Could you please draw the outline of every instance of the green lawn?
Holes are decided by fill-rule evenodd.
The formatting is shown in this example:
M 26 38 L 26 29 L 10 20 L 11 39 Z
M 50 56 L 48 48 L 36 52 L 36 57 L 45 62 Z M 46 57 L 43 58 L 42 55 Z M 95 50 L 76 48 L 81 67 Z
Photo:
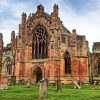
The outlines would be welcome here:
M 49 86 L 48 91 L 48 96 L 46 100 L 100 100 L 100 86 L 95 88 L 98 88 L 95 90 L 93 90 L 91 86 L 83 86 L 80 90 L 76 89 L 73 89 L 73 85 L 66 85 L 64 86 L 63 86 L 61 91 L 57 92 L 55 87 L 53 86 Z M 38 100 L 38 87 L 36 85 L 32 85 L 31 88 L 27 88 L 23 85 L 17 85 L 13 86 L 10 86 L 8 90 L 0 90 L 0 100 Z

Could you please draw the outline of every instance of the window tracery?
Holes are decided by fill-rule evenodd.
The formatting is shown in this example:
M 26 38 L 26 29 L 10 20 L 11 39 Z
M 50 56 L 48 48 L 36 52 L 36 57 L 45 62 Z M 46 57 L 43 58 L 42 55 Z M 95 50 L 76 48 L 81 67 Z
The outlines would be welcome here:
M 48 50 L 47 37 L 47 32 L 45 28 L 41 25 L 38 25 L 33 32 L 33 38 L 32 51 L 32 58 L 34 59 L 38 59 L 47 58 L 48 52 L 47 48 Z

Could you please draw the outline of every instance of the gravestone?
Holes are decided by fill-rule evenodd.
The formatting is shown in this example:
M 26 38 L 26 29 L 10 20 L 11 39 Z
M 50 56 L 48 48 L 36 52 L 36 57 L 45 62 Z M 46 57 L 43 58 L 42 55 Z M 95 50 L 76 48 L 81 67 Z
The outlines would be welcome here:
M 15 85 L 16 83 L 16 76 L 11 76 L 11 85 Z
M 94 91 L 96 87 L 96 81 L 94 81 L 93 88 Z
M 61 91 L 61 80 L 57 80 L 56 85 L 57 91 Z
M 15 85 L 16 83 L 16 76 L 9 76 L 8 81 L 8 85 L 10 86 L 11 85 Z
M 29 79 L 26 81 L 26 88 L 30 88 L 31 83 Z
M 9 89 L 8 88 L 8 78 L 7 77 L 3 77 L 2 79 L 1 77 L 1 82 L 0 89 L 5 90 Z
M 79 89 L 81 88 L 77 81 L 72 81 L 74 84 L 75 85 L 74 88 Z
M 47 98 L 47 92 L 48 84 L 48 80 L 45 78 L 44 78 L 40 80 L 39 83 L 39 99 L 45 100 L 43 99 Z
M 8 86 L 12 85 L 11 84 L 11 79 L 8 79 Z

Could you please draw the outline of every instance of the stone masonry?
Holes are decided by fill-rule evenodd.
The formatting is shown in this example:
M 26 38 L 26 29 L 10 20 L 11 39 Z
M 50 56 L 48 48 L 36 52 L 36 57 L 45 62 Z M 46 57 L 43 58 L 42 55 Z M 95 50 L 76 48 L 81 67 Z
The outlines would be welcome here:
M 10 57 L 6 55 L 6 59 L 11 58 L 12 63 L 8 63 L 4 66 L 0 67 L 1 73 L 9 73 L 6 75 L 12 75 L 16 76 L 16 81 L 18 82 L 21 80 L 26 80 L 30 79 L 32 83 L 37 83 L 40 79 L 45 78 L 46 78 L 51 82 L 59 80 L 61 80 L 61 82 L 65 83 L 69 82 L 73 80 L 88 80 L 88 50 L 89 52 L 88 45 L 88 41 L 87 41 L 85 36 L 83 35 L 77 35 L 77 33 L 75 29 L 73 29 L 71 33 L 63 24 L 59 17 L 59 8 L 57 4 L 55 4 L 53 8 L 53 13 L 49 14 L 44 11 L 44 7 L 41 4 L 37 6 L 37 10 L 35 13 L 31 13 L 27 17 L 27 13 L 22 13 L 21 23 L 19 25 L 19 32 L 17 36 L 15 38 L 15 33 L 16 32 L 12 31 L 11 36 L 11 42 L 8 47 L 10 46 L 10 51 L 8 50 L 11 54 Z M 2 50 L 2 46 L 3 46 L 1 33 L 0 35 L 0 53 Z M 8 69 L 7 70 L 3 72 L 3 68 L 4 68 Z M 6 52 L 7 54 L 7 48 L 6 50 L 5 54 Z M 5 63 L 4 60 L 3 63 Z

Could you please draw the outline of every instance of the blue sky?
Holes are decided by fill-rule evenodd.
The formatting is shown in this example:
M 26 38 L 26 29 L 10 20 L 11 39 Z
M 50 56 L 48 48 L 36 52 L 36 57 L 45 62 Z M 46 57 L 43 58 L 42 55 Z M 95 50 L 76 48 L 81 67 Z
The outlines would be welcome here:
M 87 40 L 89 41 L 89 46 L 91 50 L 92 46 L 92 43 L 95 42 L 100 41 L 100 0 L 0 0 L 0 33 L 3 33 L 4 41 L 5 45 L 10 42 L 10 34 L 12 30 L 15 30 L 16 33 L 18 33 L 18 26 L 20 22 L 21 18 L 21 16 L 22 12 L 26 12 L 27 14 L 31 13 L 35 13 L 36 9 L 38 4 L 42 4 L 45 8 L 45 12 L 51 13 L 53 9 L 53 6 L 56 2 L 59 6 L 59 14 L 60 18 L 63 22 L 64 25 L 71 31 L 73 30 L 71 29 L 76 29 L 78 34 L 86 35 Z

